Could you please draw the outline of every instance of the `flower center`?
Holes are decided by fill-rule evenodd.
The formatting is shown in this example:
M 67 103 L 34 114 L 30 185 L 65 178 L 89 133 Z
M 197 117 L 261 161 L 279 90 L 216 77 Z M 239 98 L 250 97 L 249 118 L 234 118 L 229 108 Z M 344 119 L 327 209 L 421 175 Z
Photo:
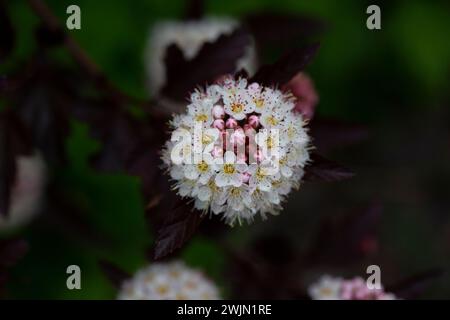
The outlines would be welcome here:
M 214 192 L 218 191 L 218 189 L 214 181 L 214 179 L 211 179 L 208 183 L 209 188 Z
M 271 138 L 273 137 L 268 137 L 267 141 L 266 142 L 268 149 L 272 149 L 275 145 L 275 143 L 274 139 Z
M 196 120 L 200 122 L 202 122 L 207 121 L 208 117 L 206 114 L 199 114 L 196 116 Z
M 239 188 L 232 188 L 230 192 L 232 196 L 236 197 L 240 195 L 241 192 Z
M 227 174 L 233 174 L 235 171 L 234 165 L 232 164 L 225 164 L 224 167 L 224 172 Z
M 281 181 L 279 180 L 275 181 L 274 182 L 273 180 L 272 185 L 274 188 L 278 188 L 281 184 Z
M 240 103 L 233 103 L 231 106 L 231 108 L 232 112 L 237 113 L 241 113 L 243 110 L 243 105 Z
M 320 290 L 321 294 L 321 295 L 326 296 L 330 296 L 332 294 L 332 290 L 330 288 L 326 287 L 324 288 L 323 288 Z
M 288 136 L 289 138 L 293 138 L 293 136 L 294 136 L 296 132 L 295 127 L 294 129 L 291 125 L 288 129 Z
M 161 286 L 157 287 L 157 290 L 159 294 L 164 295 L 168 292 L 168 286 L 164 285 L 159 285 Z
M 213 139 L 212 140 L 211 136 L 204 134 L 202 137 L 202 142 L 203 144 L 207 144 L 211 143 Z
M 267 175 L 267 171 L 263 168 L 258 168 L 257 173 L 256 171 L 256 176 L 258 180 L 260 180 L 264 179 Z
M 262 98 L 258 99 L 254 99 L 254 102 L 257 108 L 262 108 L 264 104 L 264 99 L 260 99 Z
M 267 121 L 270 125 L 274 126 L 278 124 L 278 120 L 274 117 L 273 116 L 269 116 L 267 119 Z
M 208 170 L 209 166 L 205 161 L 203 161 L 197 165 L 198 170 L 201 172 L 206 172 Z

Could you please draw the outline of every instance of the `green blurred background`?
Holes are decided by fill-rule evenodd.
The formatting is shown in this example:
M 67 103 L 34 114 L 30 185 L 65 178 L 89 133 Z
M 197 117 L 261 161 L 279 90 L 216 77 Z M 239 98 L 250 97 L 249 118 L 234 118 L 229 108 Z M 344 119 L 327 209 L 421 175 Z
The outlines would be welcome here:
M 295 221 L 295 229 L 287 230 L 300 245 L 310 237 L 320 216 L 332 213 L 334 208 L 346 208 L 359 201 L 381 199 L 385 207 L 382 226 L 382 250 L 391 257 L 393 267 L 388 267 L 386 281 L 399 277 L 405 272 L 419 271 L 429 267 L 450 265 L 450 222 L 448 215 L 450 125 L 448 108 L 450 65 L 450 3 L 446 1 L 378 1 L 382 14 L 382 29 L 373 31 L 366 29 L 368 1 L 236 0 L 206 1 L 208 14 L 240 17 L 261 10 L 280 12 L 308 14 L 326 21 L 330 28 L 320 37 L 321 49 L 308 70 L 315 82 L 320 96 L 318 115 L 367 124 L 370 129 L 370 139 L 366 143 L 333 153 L 334 157 L 359 173 L 353 181 L 327 186 L 305 186 L 306 191 L 291 196 L 287 208 L 280 217 L 271 217 L 269 221 L 230 230 L 227 240 L 233 246 L 243 246 L 255 235 L 278 230 Z M 97 266 L 100 258 L 112 261 L 131 272 L 146 264 L 145 252 L 152 240 L 143 216 L 144 206 L 137 179 L 123 175 L 109 175 L 97 173 L 88 167 L 87 157 L 98 149 L 98 143 L 89 138 L 87 126 L 74 121 L 67 145 L 70 166 L 56 170 L 53 178 L 66 185 L 79 204 L 86 210 L 89 221 L 98 233 L 107 235 L 113 242 L 103 246 L 97 246 L 79 236 L 72 236 L 69 230 L 36 223 L 23 231 L 31 246 L 28 254 L 12 271 L 13 277 L 9 287 L 12 298 L 106 299 L 115 297 L 116 292 Z M 78 3 L 82 13 L 82 29 L 71 33 L 117 86 L 134 96 L 147 97 L 145 85 L 144 50 L 152 23 L 161 19 L 179 19 L 185 7 L 184 1 L 151 0 L 115 1 L 47 0 L 62 22 L 66 19 L 66 6 Z M 197 236 L 181 254 L 188 264 L 202 268 L 227 291 L 225 255 L 217 245 L 202 236 Z M 33 52 L 33 29 L 38 21 L 24 0 L 8 2 L 18 34 L 17 46 L 12 59 L 2 70 L 9 70 Z M 82 290 L 67 290 L 65 269 L 70 264 L 80 265 L 82 272 Z M 450 287 L 448 279 L 444 279 L 426 297 L 450 298 Z M 63 48 L 54 51 L 55 59 L 71 63 Z M 327 210 L 316 210 L 316 205 L 325 201 Z M 355 268 L 361 273 L 366 269 L 360 266 Z

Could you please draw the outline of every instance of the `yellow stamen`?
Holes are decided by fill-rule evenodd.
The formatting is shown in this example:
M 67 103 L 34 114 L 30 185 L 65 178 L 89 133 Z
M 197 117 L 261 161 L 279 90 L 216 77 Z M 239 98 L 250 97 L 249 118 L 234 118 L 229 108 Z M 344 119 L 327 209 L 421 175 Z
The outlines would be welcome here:
M 233 164 L 225 164 L 224 167 L 224 172 L 227 174 L 233 174 L 235 172 L 235 168 Z
M 262 108 L 264 105 L 264 99 L 254 99 L 254 102 L 257 108 Z
M 243 106 L 241 103 L 233 103 L 231 106 L 231 108 L 232 112 L 236 113 L 240 113 L 242 112 L 244 107 Z
M 200 162 L 202 163 L 197 164 L 197 167 L 200 172 L 206 172 L 208 170 L 209 166 L 205 161 Z
M 196 120 L 202 122 L 203 122 L 208 120 L 208 116 L 205 114 L 199 114 L 196 116 Z
M 232 188 L 230 192 L 232 196 L 236 197 L 240 195 L 241 192 L 239 188 Z

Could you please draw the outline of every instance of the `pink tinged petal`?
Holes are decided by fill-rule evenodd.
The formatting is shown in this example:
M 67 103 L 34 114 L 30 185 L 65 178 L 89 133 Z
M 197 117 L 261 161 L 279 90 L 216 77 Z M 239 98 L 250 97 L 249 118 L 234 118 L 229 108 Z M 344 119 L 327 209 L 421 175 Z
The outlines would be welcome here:
M 307 119 L 311 119 L 314 115 L 315 109 L 318 102 L 319 98 L 317 93 L 313 82 L 310 77 L 303 73 L 299 73 L 291 79 L 288 84 L 283 87 L 283 90 L 290 90 L 297 99 L 294 111 L 295 110 L 303 114 Z
M 242 172 L 240 177 L 242 182 L 243 183 L 248 183 L 251 176 L 250 173 L 246 172 L 243 173 Z
M 254 82 L 255 83 L 251 83 L 248 87 L 249 92 L 253 93 L 254 92 L 258 92 L 260 87 L 258 83 Z
M 212 114 L 215 119 L 221 119 L 225 116 L 225 112 L 223 107 L 219 105 L 215 105 L 212 110 Z

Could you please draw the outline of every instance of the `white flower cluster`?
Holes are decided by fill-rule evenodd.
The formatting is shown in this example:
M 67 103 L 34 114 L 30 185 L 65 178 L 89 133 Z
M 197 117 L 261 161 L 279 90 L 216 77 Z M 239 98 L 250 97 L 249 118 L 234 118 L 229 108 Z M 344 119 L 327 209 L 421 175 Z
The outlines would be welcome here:
M 33 156 L 19 157 L 16 161 L 16 178 L 12 188 L 10 206 L 8 214 L 6 217 L 0 213 L 0 232 L 5 231 L 22 226 L 32 219 L 39 209 L 44 191 L 46 178 L 46 169 L 44 161 L 40 155 L 37 154 Z
M 370 289 L 362 277 L 356 277 L 352 279 L 345 279 L 323 275 L 319 281 L 311 285 L 308 290 L 310 297 L 314 300 L 396 300 L 395 294 L 387 293 L 382 288 L 378 289 Z
M 281 209 L 281 203 L 293 188 L 298 188 L 304 173 L 303 169 L 309 158 L 310 139 L 305 128 L 305 123 L 300 113 L 294 111 L 295 97 L 276 89 L 261 86 L 256 83 L 248 84 L 246 79 L 235 80 L 227 76 L 223 81 L 193 93 L 185 115 L 175 115 L 171 123 L 172 130 L 172 139 L 166 143 L 162 156 L 166 168 L 175 182 L 174 187 L 180 196 L 195 199 L 195 208 L 207 213 L 222 214 L 227 223 L 232 225 L 237 221 L 240 225 L 243 220 L 252 221 L 258 211 L 264 219 L 267 213 L 278 214 Z
M 229 18 L 217 18 L 211 17 L 200 20 L 184 21 L 166 21 L 155 24 L 151 31 L 145 55 L 145 60 L 147 64 L 147 69 L 150 93 L 156 95 L 166 81 L 165 74 L 165 67 L 164 60 L 167 48 L 172 44 L 176 44 L 182 51 L 186 59 L 190 60 L 195 57 L 203 45 L 207 42 L 212 42 L 218 39 L 221 34 L 229 34 L 238 28 L 239 24 L 236 20 Z M 236 70 L 245 69 L 251 74 L 255 71 L 257 62 L 255 45 L 253 40 L 246 49 L 244 56 L 237 62 Z
M 216 300 L 220 299 L 218 289 L 213 282 L 208 279 L 204 274 L 196 270 L 190 268 L 180 261 L 166 263 L 154 263 L 147 267 L 137 272 L 135 276 L 124 283 L 118 296 L 118 300 Z

